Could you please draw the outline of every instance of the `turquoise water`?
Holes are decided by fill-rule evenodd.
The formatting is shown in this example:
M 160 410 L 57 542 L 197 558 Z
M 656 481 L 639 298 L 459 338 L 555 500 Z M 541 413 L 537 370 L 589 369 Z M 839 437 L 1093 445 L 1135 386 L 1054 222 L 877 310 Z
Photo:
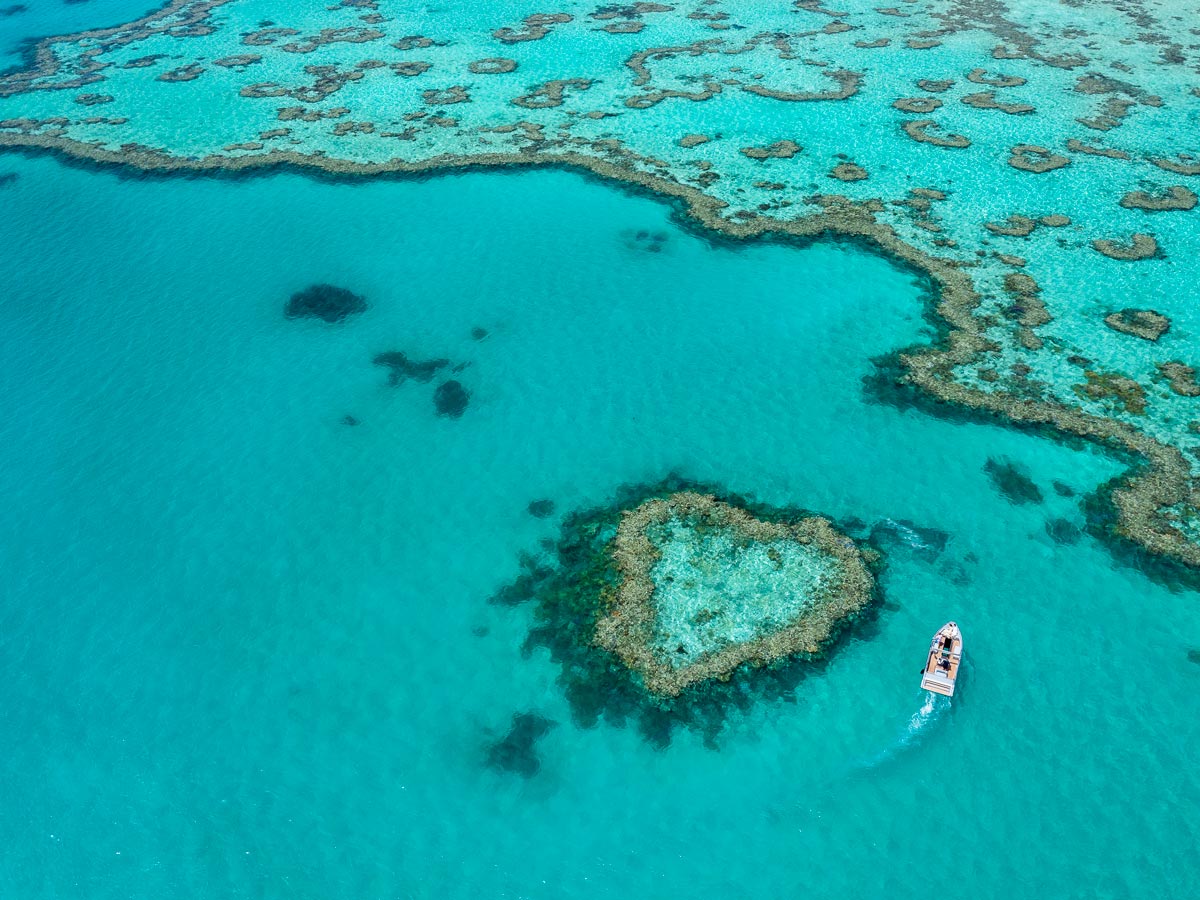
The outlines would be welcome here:
M 0 296 L 0 744 L 0 895 L 18 898 L 390 898 L 915 897 L 945 878 L 962 897 L 1192 897 L 1200 887 L 1197 692 L 1200 607 L 1194 594 L 1150 580 L 1082 532 L 1081 498 L 1124 469 L 1118 461 L 1030 434 L 879 403 L 864 387 L 876 357 L 932 337 L 922 280 L 849 242 L 728 245 L 683 228 L 667 204 L 561 170 L 333 184 L 286 173 L 248 180 L 140 180 L 6 154 L 0 162 Z M 488 602 L 572 510 L 609 502 L 622 484 L 658 481 L 670 472 L 872 529 L 886 555 L 882 606 L 784 700 L 761 698 L 731 715 L 714 751 L 685 729 L 659 750 L 634 726 L 577 727 L 546 652 L 522 653 L 533 610 Z M 954 702 L 932 704 L 917 683 L 930 634 L 952 616 L 965 629 L 966 671 Z M 375 354 L 448 359 L 471 398 L 461 419 L 436 415 L 436 380 L 391 385 Z M 283 317 L 289 295 L 321 281 L 362 293 L 370 308 L 336 325 Z M 523 712 L 556 722 L 535 742 L 536 774 L 497 770 L 491 749 Z M 1010 460 L 1029 472 L 1044 500 L 1011 504 L 984 471 L 989 460 Z M 44 31 L 15 15 L 0 21 L 4 37 Z M 1096 277 L 1105 295 L 1150 282 Z M 1090 269 L 1049 269 L 1046 291 Z M 98 20 L 134 11 L 94 0 Z M 1195 239 L 1183 219 L 1170 226 L 1180 247 Z M 541 520 L 526 508 L 548 498 L 557 512 Z
M 487 174 L 365 186 L 323 185 L 287 175 L 242 183 L 130 181 L 14 158 L 18 180 L 5 189 L 3 335 L 3 731 L 2 879 L 18 897 L 652 897 L 684 887 L 701 897 L 814 892 L 859 897 L 910 895 L 924 888 L 931 860 L 954 861 L 963 891 L 985 896 L 1186 896 L 1196 877 L 1195 666 L 1185 654 L 1200 642 L 1198 604 L 1121 567 L 1090 539 L 1058 546 L 1045 535 L 1047 518 L 1081 519 L 1076 502 L 1048 489 L 1057 479 L 1084 493 L 1120 469 L 1112 460 L 997 427 L 953 423 L 865 401 L 868 356 L 923 336 L 921 285 L 889 263 L 847 245 L 714 247 L 676 228 L 666 207 L 565 173 Z M 631 729 L 574 727 L 547 657 L 521 655 L 528 610 L 490 606 L 486 599 L 557 526 L 524 511 L 530 499 L 554 498 L 560 512 L 606 500 L 620 483 L 655 478 L 672 469 L 759 496 L 877 523 L 903 519 L 950 534 L 942 553 L 893 540 L 883 586 L 890 605 L 785 703 L 765 702 L 732 719 L 716 753 L 685 731 L 660 753 Z M 909 725 L 924 701 L 915 678 L 931 630 L 953 615 L 967 633 L 968 673 L 952 709 Z M 471 404 L 459 420 L 436 417 L 428 384 L 390 387 L 371 355 L 390 348 L 462 362 Z M 486 747 L 527 709 L 559 722 L 538 747 L 542 770 L 531 780 L 488 769 Z M 367 295 L 371 309 L 338 327 L 281 316 L 287 295 L 321 278 Z M 1011 506 L 981 470 L 998 455 L 1023 462 L 1048 496 L 1042 505 Z M 661 253 L 642 249 L 637 231 L 665 232 Z M 396 227 L 396 209 L 421 227 Z

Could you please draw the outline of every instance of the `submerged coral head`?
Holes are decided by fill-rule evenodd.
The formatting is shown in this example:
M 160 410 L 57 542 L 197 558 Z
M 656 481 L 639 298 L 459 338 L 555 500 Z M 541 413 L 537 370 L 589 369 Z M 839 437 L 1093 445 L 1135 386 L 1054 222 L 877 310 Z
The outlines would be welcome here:
M 365 298 L 347 289 L 323 283 L 313 285 L 292 295 L 285 307 L 285 316 L 290 319 L 306 317 L 319 318 L 328 323 L 340 322 L 353 314 L 361 313 L 368 308 Z
M 615 653 L 626 666 L 639 674 L 648 692 L 674 697 L 691 685 L 711 679 L 725 679 L 744 663 L 764 664 L 790 656 L 816 654 L 841 625 L 869 603 L 875 584 L 859 547 L 824 518 L 811 517 L 795 522 L 766 521 L 710 495 L 683 492 L 647 501 L 624 513 L 611 546 L 612 561 L 620 581 L 597 625 L 594 639 L 599 646 Z

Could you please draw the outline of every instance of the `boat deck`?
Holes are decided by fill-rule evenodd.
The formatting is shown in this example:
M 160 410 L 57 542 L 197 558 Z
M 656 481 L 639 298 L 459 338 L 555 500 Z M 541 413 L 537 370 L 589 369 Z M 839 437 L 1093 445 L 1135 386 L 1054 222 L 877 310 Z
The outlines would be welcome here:
M 922 678 L 922 688 L 931 691 L 948 696 L 953 696 L 962 656 L 956 655 L 950 657 L 950 666 L 948 670 L 939 667 L 939 654 L 932 649 L 928 656 L 926 666 Z

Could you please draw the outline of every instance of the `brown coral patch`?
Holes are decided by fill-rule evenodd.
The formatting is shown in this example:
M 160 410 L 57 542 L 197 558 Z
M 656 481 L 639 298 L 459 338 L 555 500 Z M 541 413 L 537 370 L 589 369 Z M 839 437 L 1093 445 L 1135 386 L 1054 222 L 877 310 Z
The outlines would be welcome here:
M 470 95 L 464 86 L 456 85 L 448 88 L 427 90 L 422 93 L 423 102 L 429 106 L 442 106 L 470 102 Z
M 1035 112 L 1035 107 L 1027 103 L 1011 103 L 998 101 L 994 91 L 989 91 L 969 94 L 962 97 L 960 102 L 977 109 L 989 109 L 996 110 L 1013 115 L 1023 115 Z
M 1168 383 L 1169 388 L 1178 395 L 1186 397 L 1195 397 L 1200 396 L 1200 385 L 1197 381 L 1197 372 L 1195 368 L 1178 361 L 1172 361 L 1157 364 L 1156 368 L 1160 374 Z
M 686 134 L 677 142 L 680 147 L 687 149 L 701 145 L 710 141 L 708 136 L 701 134 Z
M 335 43 L 364 43 L 374 41 L 385 37 L 384 32 L 374 29 L 350 26 L 342 28 L 326 28 L 317 33 L 283 45 L 279 49 L 290 53 L 307 54 L 315 51 L 321 47 Z
M 772 99 L 793 102 L 836 101 L 845 100 L 857 93 L 863 77 L 862 73 L 841 69 L 830 72 L 821 73 L 837 82 L 837 87 L 826 91 L 791 91 L 773 88 L 758 84 L 747 84 L 742 86 L 743 91 Z
M 1158 251 L 1157 241 L 1153 235 L 1145 233 L 1134 233 L 1127 244 L 1115 240 L 1105 239 L 1093 240 L 1092 247 L 1102 254 L 1112 259 L 1124 261 L 1138 261 L 1154 257 Z
M 869 177 L 869 173 L 861 166 L 852 162 L 844 162 L 835 166 L 830 173 L 830 177 L 845 182 L 852 182 L 864 180 Z
M 409 35 L 401 38 L 391 44 L 391 46 L 398 50 L 405 51 L 416 49 L 425 49 L 433 46 L 435 42 L 429 37 L 422 35 Z
M 1180 153 L 1175 159 L 1161 158 L 1151 158 L 1149 162 L 1162 169 L 1177 174 L 1188 176 L 1200 175 L 1200 158 L 1194 155 Z
M 469 62 L 468 69 L 471 73 L 492 75 L 509 73 L 517 69 L 518 63 L 514 59 L 502 57 L 492 57 Z
M 633 34 L 640 33 L 645 27 L 645 23 L 634 20 L 629 21 L 613 22 L 604 25 L 600 30 L 610 34 Z
M 1087 380 L 1085 384 L 1073 386 L 1074 392 L 1083 399 L 1113 401 L 1115 405 L 1127 413 L 1140 416 L 1146 413 L 1146 391 L 1137 381 L 1121 374 L 1108 372 L 1101 373 L 1095 370 L 1085 370 L 1084 375 Z
M 966 77 L 969 82 L 1000 88 L 1011 87 L 1024 85 L 1027 81 L 1024 77 L 1016 76 L 1010 76 L 1001 74 L 991 75 L 983 68 L 975 68 L 968 73 Z
M 791 158 L 804 149 L 795 142 L 789 139 L 784 139 L 775 142 L 765 147 L 746 147 L 741 149 L 742 153 L 749 158 L 757 160 L 764 160 L 770 158 Z
M 203 66 L 194 63 L 161 73 L 157 76 L 157 80 L 165 82 L 187 82 L 192 81 L 199 77 L 206 70 Z
M 409 61 L 391 63 L 390 68 L 396 75 L 406 77 L 413 77 L 421 75 L 432 67 L 432 63 L 425 61 Z
M 1127 308 L 1116 312 L 1111 313 L 1105 317 L 1104 321 L 1107 326 L 1121 333 L 1138 337 L 1148 341 L 1156 341 L 1170 330 L 1171 323 L 1168 317 L 1150 309 Z
M 268 46 L 273 44 L 279 39 L 300 34 L 297 29 L 281 27 L 265 27 L 258 30 L 242 34 L 242 44 L 250 46 Z
M 238 54 L 220 58 L 214 61 L 214 65 L 226 68 L 241 70 L 249 66 L 261 62 L 263 57 L 257 54 Z
M 939 108 L 943 105 L 941 100 L 931 97 L 915 97 L 911 98 L 902 98 L 895 100 L 892 104 L 893 107 L 905 112 L 916 113 L 929 113 Z
M 1197 203 L 1197 194 L 1184 186 L 1171 186 L 1160 194 L 1152 194 L 1141 191 L 1127 192 L 1120 201 L 1120 205 L 1125 208 L 1132 209 L 1139 209 L 1147 212 L 1189 210 L 1195 207 Z
M 1008 161 L 1008 165 L 1023 171 L 1040 174 L 1058 169 L 1066 166 L 1071 162 L 1068 157 L 1056 154 L 1044 147 L 1036 145 L 1021 144 L 1013 147 Z
M 1128 160 L 1131 158 L 1129 153 L 1121 150 L 1093 146 L 1085 144 L 1077 139 L 1073 138 L 1068 140 L 1066 145 L 1068 150 L 1085 154 L 1121 160 Z
M 588 79 L 572 78 L 549 81 L 537 87 L 529 93 L 512 99 L 511 103 L 521 107 L 535 109 L 556 107 L 562 105 L 568 90 L 575 91 L 585 91 L 591 87 L 592 81 Z
M 931 133 L 940 130 L 940 126 L 933 120 L 928 119 L 906 121 L 902 125 L 904 132 L 910 137 L 918 142 L 931 144 L 939 147 L 960 149 L 969 147 L 971 142 L 967 137 L 954 133 L 939 134 Z
M 954 85 L 954 80 L 921 79 L 916 82 L 918 87 L 922 90 L 934 93 L 940 93 L 944 92 Z
M 1004 236 L 1025 237 L 1032 233 L 1038 223 L 1030 217 L 1018 214 L 1012 214 L 1002 223 L 985 223 L 984 227 L 991 233 Z

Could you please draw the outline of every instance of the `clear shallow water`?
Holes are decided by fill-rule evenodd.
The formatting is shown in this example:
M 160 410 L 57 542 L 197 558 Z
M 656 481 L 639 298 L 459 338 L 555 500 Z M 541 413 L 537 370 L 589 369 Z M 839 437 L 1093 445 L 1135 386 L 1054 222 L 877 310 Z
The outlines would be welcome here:
M 1076 503 L 1049 490 L 1055 478 L 1083 493 L 1120 470 L 1114 461 L 997 427 L 957 424 L 866 402 L 861 383 L 872 356 L 923 338 L 921 285 L 885 261 L 846 245 L 714 247 L 675 228 L 666 207 L 565 173 L 481 174 L 413 182 L 329 186 L 289 175 L 245 182 L 136 182 L 8 157 L 0 249 L 7 278 L 0 302 L 0 490 L 8 500 L 0 526 L 0 792 L 0 881 L 12 897 L 651 897 L 684 890 L 697 896 L 909 896 L 927 887 L 930 861 L 952 861 L 968 896 L 1189 896 L 1196 886 L 1196 696 L 1200 606 L 1115 564 L 1090 538 L 1066 547 L 1046 537 L 1048 518 L 1081 520 Z M 716 753 L 687 733 L 657 752 L 632 729 L 574 727 L 546 656 L 520 654 L 531 611 L 490 606 L 486 598 L 518 572 L 517 556 L 557 530 L 524 511 L 530 499 L 553 498 L 560 513 L 671 471 L 839 517 L 909 521 L 950 534 L 943 552 L 895 541 L 883 585 L 890 604 L 784 704 L 763 703 L 731 721 Z M 393 349 L 460 362 L 472 404 L 458 421 L 434 416 L 431 384 L 391 387 L 371 356 Z M 967 676 L 953 707 L 927 710 L 915 677 L 931 631 L 952 615 L 967 633 Z M 521 710 L 559 722 L 538 745 L 542 769 L 531 780 L 487 768 L 487 749 Z M 372 308 L 338 327 L 282 318 L 287 295 L 317 280 L 362 292 Z M 1025 464 L 1048 498 L 1040 505 L 1012 506 L 995 491 L 982 466 L 1001 455 Z M 1052 629 L 1055 655 L 1028 652 L 1038 629 Z M 666 233 L 652 253 L 637 232 Z
M 838 564 L 820 549 L 791 540 L 747 543 L 728 531 L 699 530 L 695 524 L 674 517 L 652 532 L 651 539 L 661 555 L 651 570 L 657 615 L 655 648 L 672 666 L 691 665 L 698 657 L 717 648 L 753 640 L 791 624 L 838 584 Z

